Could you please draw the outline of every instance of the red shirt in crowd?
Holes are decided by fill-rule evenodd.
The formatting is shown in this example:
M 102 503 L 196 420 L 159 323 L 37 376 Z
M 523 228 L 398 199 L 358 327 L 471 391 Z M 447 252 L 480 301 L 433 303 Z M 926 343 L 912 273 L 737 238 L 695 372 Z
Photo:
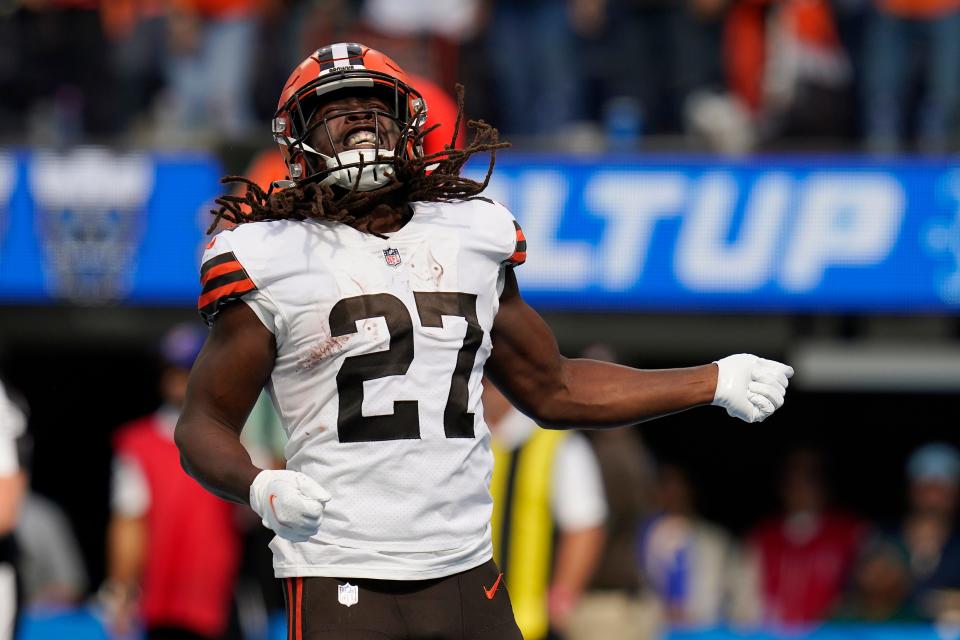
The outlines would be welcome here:
M 172 626 L 184 628 L 202 635 L 218 636 L 225 632 L 240 554 L 240 539 L 234 525 L 234 506 L 207 492 L 181 469 L 179 453 L 172 438 L 163 432 L 164 427 L 155 416 L 147 416 L 122 427 L 115 439 L 115 449 L 118 454 L 136 462 L 140 466 L 149 488 L 150 502 L 147 512 L 148 548 L 142 583 L 141 607 L 143 620 L 147 627 Z
M 802 625 L 822 621 L 829 615 L 847 581 L 864 529 L 859 521 L 843 513 L 827 512 L 806 523 L 798 522 L 791 524 L 784 518 L 777 519 L 760 526 L 751 537 L 752 546 L 759 556 L 761 581 L 765 621 L 773 624 L 790 625 Z

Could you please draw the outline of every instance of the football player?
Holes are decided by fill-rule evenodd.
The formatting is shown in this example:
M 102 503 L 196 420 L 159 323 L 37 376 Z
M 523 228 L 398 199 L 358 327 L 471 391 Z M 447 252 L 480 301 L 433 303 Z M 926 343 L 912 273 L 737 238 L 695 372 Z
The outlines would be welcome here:
M 791 367 L 742 353 L 702 366 L 665 370 L 639 370 L 598 361 L 562 358 L 548 325 L 522 299 L 513 270 L 525 261 L 527 241 L 508 209 L 479 195 L 486 185 L 458 175 L 470 154 L 502 147 L 495 130 L 480 122 L 468 147 L 426 155 L 421 151 L 426 105 L 403 71 L 384 54 L 355 43 L 322 47 L 296 68 L 282 92 L 272 129 L 290 173 L 282 189 L 265 192 L 250 184 L 247 195 L 223 197 L 218 215 L 239 224 L 210 241 L 201 268 L 200 314 L 213 327 L 193 370 L 176 436 L 185 468 L 213 493 L 237 502 L 248 502 L 276 536 L 271 544 L 276 576 L 284 581 L 290 637 L 299 640 L 349 638 L 520 638 L 500 572 L 491 560 L 490 436 L 481 409 L 481 379 L 484 372 L 527 414 L 547 428 L 627 425 L 700 405 L 715 404 L 747 422 L 762 421 L 782 405 Z M 253 465 L 238 438 L 245 416 L 266 384 L 289 437 L 286 470 L 261 470 Z

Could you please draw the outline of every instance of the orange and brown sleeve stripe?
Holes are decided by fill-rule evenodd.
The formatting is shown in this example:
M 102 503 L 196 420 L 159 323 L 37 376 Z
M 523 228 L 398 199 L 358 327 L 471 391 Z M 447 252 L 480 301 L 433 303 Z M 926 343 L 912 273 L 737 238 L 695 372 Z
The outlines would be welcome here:
M 198 308 L 201 316 L 208 325 L 212 324 L 220 310 L 225 305 L 256 289 L 256 287 L 241 264 L 232 252 L 228 252 L 209 259 L 201 265 L 200 278 L 202 289 L 198 302 Z
M 513 222 L 516 233 L 516 241 L 514 253 L 507 259 L 507 263 L 513 266 L 518 266 L 524 263 L 526 258 L 527 243 L 523 232 L 518 223 L 514 220 Z

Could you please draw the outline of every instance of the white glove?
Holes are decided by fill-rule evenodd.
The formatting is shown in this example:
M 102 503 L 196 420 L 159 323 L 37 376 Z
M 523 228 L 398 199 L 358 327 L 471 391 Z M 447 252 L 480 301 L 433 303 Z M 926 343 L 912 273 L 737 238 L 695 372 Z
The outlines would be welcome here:
M 716 361 L 719 369 L 716 390 L 712 404 L 724 407 L 729 415 L 750 423 L 763 421 L 783 404 L 788 380 L 794 373 L 792 367 L 778 362 L 764 359 L 751 354 L 735 354 Z
M 256 476 L 250 487 L 250 505 L 261 518 L 264 526 L 272 530 L 282 538 L 295 542 L 304 542 L 316 533 L 322 520 L 325 503 L 330 500 L 331 495 L 316 482 L 303 473 L 290 470 L 263 470 Z

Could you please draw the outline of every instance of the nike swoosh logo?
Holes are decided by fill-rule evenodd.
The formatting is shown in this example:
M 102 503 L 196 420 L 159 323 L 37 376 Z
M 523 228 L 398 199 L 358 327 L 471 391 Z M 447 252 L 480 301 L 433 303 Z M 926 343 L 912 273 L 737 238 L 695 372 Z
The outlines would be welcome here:
M 489 589 L 483 587 L 484 592 L 488 600 L 492 600 L 496 593 L 498 589 L 502 579 L 504 573 L 500 573 L 498 577 L 493 586 Z

